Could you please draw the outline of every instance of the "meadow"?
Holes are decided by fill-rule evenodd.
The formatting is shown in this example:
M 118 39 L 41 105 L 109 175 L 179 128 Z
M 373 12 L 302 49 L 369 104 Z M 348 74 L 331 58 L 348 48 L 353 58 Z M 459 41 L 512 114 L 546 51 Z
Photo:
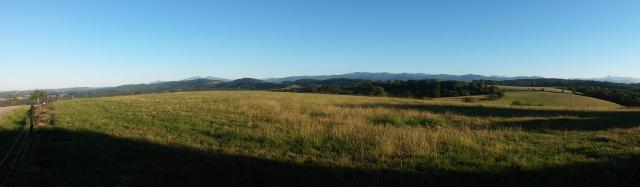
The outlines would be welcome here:
M 499 85 L 497 86 L 500 90 L 505 91 L 542 91 L 546 92 L 563 93 L 570 93 L 570 91 L 568 90 L 552 87 L 534 87 L 514 86 L 507 86 Z
M 443 101 L 332 95 L 239 91 L 219 91 L 212 92 L 171 93 L 72 100 L 56 102 L 52 108 L 52 124 L 38 128 L 34 137 L 33 156 L 23 178 L 23 184 L 34 185 L 59 184 L 63 186 L 154 186 L 187 185 L 312 186 L 340 185 L 395 186 L 435 185 L 456 186 L 482 185 L 521 186 L 631 186 L 640 185 L 640 176 L 633 176 L 640 163 L 640 111 L 611 109 L 568 109 L 564 107 L 526 107 L 494 106 Z M 11 131 L 19 121 L 15 118 L 5 118 L 1 125 Z
M 559 107 L 593 108 L 616 109 L 622 107 L 615 103 L 590 97 L 579 95 L 574 95 L 562 93 L 557 93 L 545 91 L 506 91 L 504 97 L 497 100 L 483 102 L 483 104 L 503 106 L 508 106 L 512 104 L 517 101 L 525 105 L 533 105 Z
M 620 109 L 625 107 L 618 104 L 608 101 L 576 94 L 571 94 L 567 91 L 563 92 L 561 89 L 546 87 L 518 87 L 512 86 L 508 87 L 504 86 L 498 86 L 504 92 L 504 96 L 494 100 L 491 100 L 485 95 L 463 96 L 459 97 L 447 97 L 432 99 L 436 101 L 454 103 L 467 102 L 464 100 L 472 98 L 474 102 L 486 106 L 505 107 L 514 106 L 526 106 L 543 107 L 575 109 Z M 543 88 L 546 91 L 542 91 Z

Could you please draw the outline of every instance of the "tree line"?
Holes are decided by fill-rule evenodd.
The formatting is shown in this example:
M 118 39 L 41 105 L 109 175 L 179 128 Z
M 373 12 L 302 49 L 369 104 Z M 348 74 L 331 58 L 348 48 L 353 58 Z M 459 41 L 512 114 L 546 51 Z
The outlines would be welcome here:
M 493 81 L 474 81 L 470 82 L 458 81 L 442 81 L 430 79 L 422 80 L 415 80 L 375 81 L 348 79 L 308 80 L 299 80 L 291 82 L 283 82 L 281 86 L 285 86 L 279 91 L 284 91 L 308 93 L 322 93 L 352 95 L 377 96 L 383 96 L 409 98 L 429 98 L 454 97 L 476 95 L 489 95 L 491 99 L 501 98 L 504 94 L 495 86 Z
M 70 93 L 78 98 L 83 97 L 97 97 L 172 92 L 197 91 L 220 90 L 259 90 L 289 92 L 310 93 L 321 93 L 350 95 L 381 96 L 411 98 L 431 98 L 465 96 L 474 95 L 489 95 L 493 98 L 501 97 L 504 94 L 498 90 L 493 81 L 475 81 L 471 82 L 457 81 L 417 80 L 375 81 L 352 79 L 347 79 L 341 78 L 337 79 L 319 80 L 306 79 L 276 83 L 266 82 L 258 79 L 244 78 L 228 82 L 201 79 L 184 81 L 167 82 L 156 84 L 126 85 L 122 86 Z
M 6 96 L 5 100 L 0 102 L 0 107 L 10 106 L 25 105 L 36 103 L 48 102 L 48 94 L 46 91 L 42 90 L 35 90 L 31 92 L 31 93 L 28 98 L 21 99 L 17 96 L 13 95 Z
M 498 81 L 478 80 L 469 82 L 459 81 L 442 81 L 429 79 L 419 80 L 374 81 L 354 79 L 338 79 L 318 80 L 306 79 L 276 83 L 267 82 L 256 79 L 247 78 L 226 82 L 202 79 L 183 81 L 178 81 L 153 84 L 127 85 L 115 87 L 71 92 L 66 92 L 64 97 L 59 99 L 69 99 L 66 97 L 96 97 L 171 92 L 194 91 L 223 90 L 260 90 L 311 93 L 320 93 L 354 95 L 398 97 L 407 98 L 431 98 L 479 95 L 488 95 L 492 99 L 497 99 L 504 95 L 495 85 L 533 87 L 555 87 L 567 90 L 571 90 L 583 95 L 613 102 L 626 106 L 640 106 L 640 84 L 628 84 L 581 80 L 551 79 L 527 79 Z M 29 100 L 18 100 L 14 97 L 7 97 L 4 101 L 0 101 L 0 106 L 27 104 Z

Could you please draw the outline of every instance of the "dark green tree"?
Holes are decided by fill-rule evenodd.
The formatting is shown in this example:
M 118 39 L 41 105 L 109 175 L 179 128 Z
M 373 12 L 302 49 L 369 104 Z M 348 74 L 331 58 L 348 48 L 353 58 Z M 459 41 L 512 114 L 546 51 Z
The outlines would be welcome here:
M 384 88 L 379 86 L 375 86 L 377 87 L 374 87 L 373 91 L 373 95 L 376 96 L 385 96 L 387 95 Z
M 46 101 L 47 96 L 47 92 L 42 90 L 37 90 L 33 91 L 30 97 L 31 100 L 36 103 L 40 104 Z

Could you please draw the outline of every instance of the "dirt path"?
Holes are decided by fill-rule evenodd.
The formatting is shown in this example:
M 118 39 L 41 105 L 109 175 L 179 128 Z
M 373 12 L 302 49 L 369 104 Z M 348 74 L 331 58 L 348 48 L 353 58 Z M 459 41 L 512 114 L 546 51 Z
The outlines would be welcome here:
M 9 107 L 0 107 L 0 117 L 4 116 L 7 113 L 15 110 L 23 106 L 11 106 Z

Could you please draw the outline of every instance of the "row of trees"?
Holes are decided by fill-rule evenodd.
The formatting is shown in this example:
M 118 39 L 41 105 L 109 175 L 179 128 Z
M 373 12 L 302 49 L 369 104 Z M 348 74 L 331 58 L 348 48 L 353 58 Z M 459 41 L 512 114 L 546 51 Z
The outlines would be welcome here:
M 334 79 L 322 80 L 304 79 L 291 82 L 273 83 L 251 78 L 245 78 L 227 82 L 202 79 L 183 81 L 167 82 L 155 84 L 126 85 L 115 87 L 89 90 L 67 93 L 77 97 L 97 97 L 123 95 L 144 94 L 170 92 L 195 91 L 218 90 L 264 90 L 294 92 L 313 93 L 322 93 L 352 95 L 383 96 L 411 98 L 429 98 L 450 97 L 474 95 L 489 95 L 493 98 L 497 98 L 503 95 L 495 86 L 495 82 L 491 81 L 475 81 L 471 82 L 455 81 L 422 80 L 392 81 L 373 81 L 354 79 Z
M 167 82 L 156 84 L 127 85 L 109 88 L 87 90 L 65 93 L 67 95 L 78 97 L 96 97 L 139 94 L 190 91 L 223 90 L 263 90 L 314 93 L 340 94 L 349 95 L 382 96 L 412 98 L 430 98 L 451 97 L 475 95 L 489 95 L 493 100 L 504 95 L 498 89 L 493 81 L 474 81 L 470 82 L 456 81 L 420 80 L 373 81 L 353 79 L 340 79 L 318 80 L 304 79 L 291 82 L 275 83 L 271 83 L 256 79 L 245 78 L 227 82 L 199 79 L 195 80 L 183 81 Z M 42 95 L 37 92 L 32 95 Z M 68 99 L 65 97 L 58 99 Z
M 46 91 L 38 90 L 36 90 L 31 93 L 29 98 L 25 99 L 20 99 L 20 97 L 13 95 L 7 96 L 5 101 L 0 102 L 0 107 L 7 106 L 25 105 L 33 103 L 37 103 L 46 102 L 48 95 Z
M 610 101 L 623 105 L 630 106 L 640 106 L 640 85 L 634 89 L 631 88 L 627 89 L 616 88 L 602 87 L 584 87 L 576 88 L 576 91 L 581 93 L 585 95 Z
M 128 85 L 123 86 L 67 93 L 79 97 L 93 97 L 153 93 L 184 91 L 229 90 L 265 90 L 316 93 L 323 93 L 353 95 L 382 96 L 413 98 L 428 98 L 451 97 L 475 95 L 488 95 L 492 99 L 497 99 L 504 95 L 495 85 L 535 87 L 555 87 L 575 91 L 584 95 L 614 102 L 627 106 L 640 106 L 640 84 L 627 84 L 580 80 L 552 79 L 529 79 L 498 81 L 474 81 L 470 82 L 458 81 L 419 80 L 373 81 L 353 79 L 340 79 L 318 80 L 304 79 L 291 82 L 271 83 L 256 79 L 245 78 L 229 82 L 224 82 L 201 79 L 186 81 L 167 82 L 158 84 Z M 0 106 L 29 104 L 30 100 L 25 99 L 20 100 L 16 97 L 9 96 L 6 101 L 0 102 Z M 34 91 L 31 100 L 37 100 L 37 98 L 47 98 L 47 93 L 43 91 Z
M 315 93 L 323 93 L 353 95 L 384 96 L 410 98 L 429 98 L 452 97 L 475 95 L 490 95 L 491 98 L 498 98 L 504 95 L 497 87 L 493 86 L 494 83 L 490 81 L 475 81 L 471 82 L 455 81 L 421 80 L 410 80 L 404 81 L 400 80 L 392 81 L 373 81 L 346 79 L 332 79 L 328 80 L 302 80 L 282 83 L 289 86 L 284 91 Z

